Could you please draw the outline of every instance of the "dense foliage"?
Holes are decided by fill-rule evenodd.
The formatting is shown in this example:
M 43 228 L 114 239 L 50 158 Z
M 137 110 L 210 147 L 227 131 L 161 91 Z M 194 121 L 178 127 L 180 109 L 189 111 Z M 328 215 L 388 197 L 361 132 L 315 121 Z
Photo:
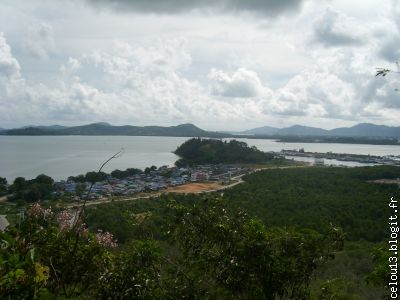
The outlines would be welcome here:
M 291 229 L 267 229 L 260 221 L 250 217 L 242 211 L 230 212 L 219 199 L 209 199 L 199 205 L 181 205 L 173 202 L 168 209 L 170 216 L 164 246 L 154 239 L 132 240 L 118 247 L 113 235 L 107 232 L 99 231 L 95 234 L 86 228 L 79 212 L 67 211 L 55 212 L 50 209 L 43 209 L 37 203 L 29 209 L 26 218 L 18 229 L 10 227 L 5 233 L 0 233 L 0 292 L 3 297 L 14 299 L 84 298 L 97 299 L 245 299 L 308 299 L 312 275 L 318 266 L 333 256 L 334 252 L 342 247 L 342 236 L 339 230 L 334 228 L 324 234 L 308 230 L 304 231 Z
M 309 230 L 303 231 L 282 228 L 268 229 L 258 220 L 250 217 L 241 210 L 231 215 L 220 200 L 209 200 L 204 203 L 199 203 L 189 208 L 181 204 L 172 205 L 175 210 L 174 219 L 170 224 L 170 234 L 181 255 L 177 260 L 185 276 L 178 277 L 178 282 L 186 287 L 190 287 L 188 297 L 194 292 L 203 292 L 203 297 L 208 297 L 214 299 L 265 299 L 269 300 L 280 299 L 309 299 L 310 295 L 309 286 L 314 270 L 325 261 L 333 258 L 334 251 L 340 250 L 344 240 L 339 229 L 333 227 L 324 235 Z
M 17 177 L 14 181 L 12 185 L 10 186 L 10 190 L 13 194 L 11 198 L 12 201 L 18 201 L 35 202 L 39 200 L 48 199 L 52 199 L 52 193 L 54 190 L 53 185 L 54 181 L 51 177 L 41 174 L 34 179 L 26 180 L 22 177 Z
M 176 149 L 175 154 L 181 157 L 176 163 L 177 166 L 200 164 L 234 163 L 261 163 L 269 161 L 273 159 L 273 155 L 259 150 L 255 147 L 249 147 L 246 143 L 235 140 L 225 141 L 213 139 L 208 139 L 194 138 L 185 142 Z
M 91 171 L 89 173 L 88 171 L 85 175 L 81 174 L 76 176 L 69 176 L 68 179 L 69 181 L 73 181 L 79 183 L 83 183 L 87 182 L 92 183 L 99 181 L 102 181 L 107 179 L 107 174 L 103 172 L 99 172 Z
M 138 174 L 140 174 L 142 171 L 140 169 L 134 168 L 129 168 L 124 171 L 117 169 L 111 172 L 111 175 L 112 177 L 121 179 L 124 178 Z
M 398 192 L 397 186 L 372 183 L 376 179 L 400 178 L 400 167 L 334 168 L 315 168 L 269 169 L 245 176 L 245 182 L 222 194 L 194 195 L 181 195 L 171 194 L 155 198 L 90 206 L 86 208 L 85 219 L 89 229 L 80 221 L 79 226 L 71 227 L 61 220 L 71 220 L 71 212 L 53 212 L 50 218 L 43 208 L 39 213 L 29 214 L 20 229 L 11 228 L 0 236 L 0 293 L 12 299 L 64 297 L 100 299 L 317 299 L 375 300 L 380 298 L 388 275 L 387 254 L 381 245 L 372 252 L 376 242 L 383 241 L 387 235 L 386 222 L 388 197 Z M 99 228 L 111 232 L 118 240 L 117 248 L 113 238 Z M 345 249 L 340 251 L 344 237 Z
M 7 180 L 6 178 L 0 177 L 0 197 L 6 195 L 8 192 Z
M 362 239 L 374 242 L 381 241 L 387 236 L 387 228 L 385 220 L 389 213 L 386 202 L 391 196 L 398 193 L 397 185 L 371 183 L 369 180 L 387 178 L 400 178 L 400 168 L 396 167 L 383 166 L 381 167 L 343 168 L 299 168 L 267 170 L 246 176 L 244 183 L 226 191 L 224 195 L 232 205 L 242 208 L 261 219 L 267 226 L 297 226 L 316 229 L 317 230 L 331 223 L 341 227 L 344 231 L 348 240 L 357 240 Z
M 377 242 L 384 240 L 388 235 L 385 221 L 387 217 L 387 201 L 391 195 L 399 193 L 395 185 L 374 183 L 369 181 L 382 178 L 391 179 L 400 177 L 400 168 L 387 166 L 359 168 L 306 168 L 272 169 L 261 171 L 245 177 L 245 182 L 230 190 L 225 190 L 223 196 L 229 208 L 243 209 L 261 219 L 268 229 L 295 226 L 299 228 L 311 228 L 318 231 L 330 229 L 331 223 L 344 228 L 346 241 L 345 250 L 337 254 L 335 260 L 327 263 L 324 267 L 317 270 L 317 277 L 311 282 L 313 299 L 375 300 L 380 298 L 388 270 L 384 259 L 380 258 L 384 252 L 371 252 Z M 165 205 L 173 199 L 180 205 L 191 207 L 203 203 L 205 196 L 197 195 L 169 195 L 157 198 L 138 200 L 131 202 L 112 203 L 88 208 L 88 222 L 95 230 L 102 227 L 114 233 L 120 240 L 127 240 L 137 237 L 152 237 L 162 240 L 166 239 L 160 229 L 166 227 L 171 221 L 171 212 Z M 186 226 L 190 227 L 191 219 L 186 222 Z M 368 285 L 366 279 L 369 274 L 369 278 Z M 210 198 L 216 197 L 210 194 Z M 211 226 L 208 232 L 212 232 Z M 128 229 L 132 225 L 132 230 Z

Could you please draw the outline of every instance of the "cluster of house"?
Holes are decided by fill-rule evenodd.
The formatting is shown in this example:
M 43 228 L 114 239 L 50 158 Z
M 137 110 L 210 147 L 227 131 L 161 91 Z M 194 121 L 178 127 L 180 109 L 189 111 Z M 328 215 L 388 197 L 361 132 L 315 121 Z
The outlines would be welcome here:
M 400 165 L 400 156 L 388 155 L 389 156 L 366 155 L 358 154 L 334 153 L 330 151 L 325 153 L 311 152 L 305 152 L 303 148 L 298 149 L 300 150 L 282 150 L 278 155 L 282 157 L 291 157 L 295 156 L 300 157 L 307 157 L 314 158 L 314 165 L 324 165 L 324 159 L 334 159 L 339 161 L 365 163 L 371 164 L 394 165 Z
M 110 175 L 108 175 L 106 180 L 97 182 L 92 186 L 89 198 L 96 199 L 113 195 L 132 195 L 143 192 L 149 192 L 162 190 L 171 187 L 185 184 L 190 182 L 213 181 L 224 183 L 228 183 L 232 177 L 242 175 L 248 173 L 250 169 L 227 165 L 202 165 L 191 168 L 183 168 L 163 166 L 157 169 L 147 172 L 143 172 L 124 178 L 115 178 Z M 56 193 L 60 195 L 67 194 L 73 195 L 75 200 L 79 200 L 79 196 L 86 195 L 91 184 L 86 182 L 82 189 L 82 183 L 78 183 L 71 180 L 63 180 L 55 183 L 55 187 Z

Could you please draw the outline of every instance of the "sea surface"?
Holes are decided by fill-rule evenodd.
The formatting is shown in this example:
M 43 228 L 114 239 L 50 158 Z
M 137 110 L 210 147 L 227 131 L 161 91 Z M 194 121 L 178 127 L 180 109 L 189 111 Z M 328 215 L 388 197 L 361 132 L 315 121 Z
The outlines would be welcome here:
M 138 168 L 143 168 L 153 165 L 158 167 L 164 165 L 173 165 L 178 158 L 173 152 L 178 146 L 189 138 L 181 137 L 148 137 L 126 136 L 0 136 L 0 177 L 6 177 L 10 182 L 19 176 L 29 179 L 41 174 L 46 174 L 57 180 L 65 179 L 69 176 L 81 174 L 98 169 L 102 163 L 122 148 L 124 149 L 123 155 L 109 162 L 103 170 L 110 172 L 115 169 Z M 263 151 L 279 151 L 283 149 L 290 150 L 304 148 L 305 151 L 318 152 L 328 152 L 379 155 L 400 155 L 400 146 L 345 144 L 306 143 L 281 143 L 274 140 L 244 139 L 238 139 L 258 148 Z

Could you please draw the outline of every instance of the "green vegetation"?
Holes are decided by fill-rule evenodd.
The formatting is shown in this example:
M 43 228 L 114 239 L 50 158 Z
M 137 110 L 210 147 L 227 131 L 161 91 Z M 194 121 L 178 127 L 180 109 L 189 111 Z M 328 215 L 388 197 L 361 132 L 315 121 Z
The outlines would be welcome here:
M 0 197 L 6 195 L 7 193 L 8 188 L 7 187 L 7 179 L 2 177 L 0 177 Z
M 274 158 L 272 154 L 266 153 L 259 150 L 255 147 L 249 147 L 246 143 L 235 140 L 226 141 L 211 139 L 194 138 L 185 142 L 176 149 L 175 154 L 181 157 L 176 163 L 177 166 L 181 166 L 199 164 L 237 163 L 261 163 L 270 161 Z
M 335 259 L 316 269 L 315 278 L 310 282 L 312 299 L 377 300 L 382 295 L 386 276 L 388 271 L 385 259 L 378 255 L 386 252 L 377 252 L 374 248 L 387 237 L 386 219 L 388 214 L 387 201 L 391 195 L 398 193 L 397 185 L 369 183 L 370 180 L 386 178 L 391 179 L 400 177 L 400 168 L 388 166 L 358 168 L 318 168 L 314 167 L 283 169 L 268 169 L 244 177 L 245 182 L 232 189 L 225 190 L 223 196 L 228 209 L 246 211 L 249 215 L 258 217 L 268 230 L 287 228 L 306 228 L 321 232 L 328 231 L 332 225 L 343 228 L 345 239 L 345 250 L 336 253 Z M 202 196 L 188 195 L 169 195 L 158 198 L 138 200 L 131 202 L 106 204 L 88 208 L 88 222 L 94 231 L 102 226 L 122 240 L 127 240 L 137 237 L 143 238 L 152 237 L 165 242 L 167 238 L 162 233 L 161 228 L 166 228 L 171 221 L 171 213 L 165 206 L 172 200 L 187 207 L 200 206 L 217 195 Z M 186 221 L 186 227 L 194 222 L 190 219 Z M 199 238 L 204 235 L 198 232 Z
M 117 169 L 111 172 L 111 176 L 115 178 L 121 179 L 124 178 L 138 174 L 140 174 L 142 171 L 140 169 L 134 168 L 129 168 L 124 171 L 119 170 Z
M 99 181 L 106 180 L 107 178 L 107 174 L 103 172 L 99 172 L 91 171 L 89 173 L 88 171 L 85 175 L 81 174 L 76 176 L 70 176 L 69 175 L 68 180 L 73 181 L 79 183 L 83 183 L 87 182 L 92 183 Z
M 232 206 L 243 208 L 251 214 L 258 217 L 268 226 L 297 226 L 316 229 L 317 230 L 331 223 L 343 228 L 348 240 L 357 240 L 362 239 L 374 242 L 382 241 L 387 231 L 387 225 L 384 221 L 389 212 L 386 203 L 390 196 L 398 193 L 397 185 L 385 185 L 366 182 L 370 180 L 384 178 L 400 178 L 400 168 L 396 167 L 383 166 L 381 167 L 340 168 L 329 167 L 315 168 L 299 168 L 267 170 L 246 176 L 244 183 L 226 191 L 224 195 Z
M 79 183 L 83 183 L 87 182 L 91 183 L 99 181 L 103 181 L 107 179 L 108 174 L 104 172 L 100 172 L 90 171 L 85 174 L 81 174 L 76 176 L 70 176 L 69 175 L 68 180 L 73 181 Z M 143 171 L 142 170 L 135 168 L 127 168 L 125 171 L 117 169 L 111 172 L 110 174 L 112 177 L 120 179 L 139 174 Z
M 10 197 L 9 197 L 11 201 L 18 202 L 26 202 L 30 203 L 46 199 L 52 199 L 53 197 L 52 193 L 54 189 L 53 185 L 54 181 L 51 177 L 42 174 L 31 180 L 26 180 L 22 177 L 17 177 L 13 183 L 10 187 L 10 192 L 14 194 Z
M 35 204 L 29 210 L 19 229 L 10 227 L 5 233 L 0 233 L 0 292 L 2 296 L 11 299 L 52 299 L 56 298 L 93 299 L 236 299 L 307 299 L 310 292 L 310 282 L 317 267 L 333 257 L 333 252 L 342 248 L 342 234 L 334 228 L 323 234 L 308 230 L 282 229 L 268 229 L 258 220 L 250 217 L 242 211 L 230 211 L 220 199 L 208 199 L 196 205 L 183 205 L 173 201 L 168 207 L 168 231 L 163 231 L 164 242 L 149 238 L 140 240 L 136 238 L 118 247 L 112 234 L 100 230 L 95 234 L 87 229 L 79 213 L 64 211 L 58 213 Z
M 184 195 L 170 194 L 155 198 L 88 206 L 85 210 L 85 222 L 90 226 L 63 231 L 56 211 L 52 220 L 27 218 L 21 230 L 12 229 L 0 236 L 0 240 L 7 241 L 7 246 L 0 248 L 0 293 L 13 297 L 17 295 L 34 295 L 38 298 L 53 297 L 65 298 L 116 299 L 309 299 L 377 300 L 384 295 L 387 276 L 387 253 L 381 244 L 387 236 L 387 200 L 399 191 L 396 185 L 371 183 L 370 180 L 400 178 L 400 168 L 387 166 L 352 168 L 316 167 L 262 170 L 244 177 L 245 182 L 224 192 L 223 197 L 218 193 L 203 195 Z M 113 233 L 118 242 L 118 247 L 108 247 L 101 244 L 95 233 L 100 229 Z M 73 278 L 63 275 L 76 269 Z M 78 234 L 84 228 L 85 235 Z M 32 260 L 31 251 L 35 253 Z

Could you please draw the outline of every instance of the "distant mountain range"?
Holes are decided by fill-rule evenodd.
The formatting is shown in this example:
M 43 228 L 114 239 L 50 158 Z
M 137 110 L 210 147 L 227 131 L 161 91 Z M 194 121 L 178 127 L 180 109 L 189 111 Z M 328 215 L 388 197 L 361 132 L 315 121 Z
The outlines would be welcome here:
M 240 134 L 260 136 L 299 136 L 342 137 L 357 137 L 386 138 L 391 137 L 396 138 L 400 138 L 400 127 L 393 127 L 382 125 L 378 125 L 367 123 L 363 123 L 350 127 L 344 127 L 328 130 L 315 127 L 296 125 L 284 128 L 278 128 L 267 126 L 252 129 L 241 132 Z
M 0 129 L 0 135 L 116 135 L 139 136 L 170 136 L 193 137 L 209 137 L 213 138 L 236 137 L 248 137 L 252 138 L 271 137 L 322 137 L 326 138 L 331 137 L 377 138 L 400 138 L 400 127 L 394 127 L 364 123 L 358 124 L 354 126 L 337 128 L 329 130 L 313 127 L 298 125 L 283 128 L 279 128 L 268 126 L 260 127 L 240 132 L 234 133 L 206 131 L 192 124 L 183 124 L 175 126 L 166 127 L 158 126 L 133 126 L 129 125 L 115 126 L 103 122 L 86 125 L 69 127 L 57 125 L 47 126 L 26 126 L 14 129 Z
M 206 131 L 199 128 L 192 124 L 183 124 L 176 126 L 165 127 L 157 126 L 142 126 L 144 127 L 127 125 L 121 126 L 115 126 L 102 122 L 79 126 L 67 127 L 57 125 L 47 126 L 27 126 L 20 128 L 6 130 L 0 133 L 4 135 L 26 135 L 30 136 L 51 135 L 116 135 L 139 136 L 168 136 L 191 137 L 226 137 L 231 135 L 222 133 Z

